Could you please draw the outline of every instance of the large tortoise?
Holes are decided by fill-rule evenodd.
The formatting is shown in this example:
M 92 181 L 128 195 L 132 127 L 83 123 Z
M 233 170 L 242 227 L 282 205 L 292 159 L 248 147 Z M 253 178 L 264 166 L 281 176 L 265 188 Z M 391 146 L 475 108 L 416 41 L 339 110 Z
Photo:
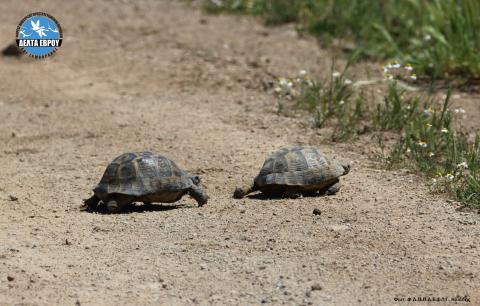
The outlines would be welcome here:
M 124 207 L 133 202 L 142 202 L 148 204 L 153 202 L 170 203 L 178 201 L 183 195 L 188 194 L 196 200 L 199 206 L 206 204 L 208 200 L 207 194 L 203 191 L 199 185 L 200 181 L 199 177 L 189 174 L 181 169 L 171 160 L 161 155 L 156 155 L 150 152 L 142 152 L 126 153 L 119 156 L 112 161 L 108 166 L 99 184 L 93 189 L 94 195 L 83 202 L 88 208 L 93 209 L 97 207 L 101 200 L 110 212 L 120 212 Z
M 347 174 L 350 170 L 350 166 L 346 164 L 342 164 L 333 159 L 329 158 L 320 152 L 317 148 L 310 146 L 295 146 L 293 147 L 283 148 L 271 155 L 264 163 L 260 172 L 255 178 L 252 184 L 242 188 L 236 188 L 234 194 L 234 198 L 243 198 L 248 194 L 256 191 L 260 191 L 267 195 L 295 198 L 301 195 L 314 195 L 321 194 L 332 195 L 339 191 L 340 187 L 339 177 Z

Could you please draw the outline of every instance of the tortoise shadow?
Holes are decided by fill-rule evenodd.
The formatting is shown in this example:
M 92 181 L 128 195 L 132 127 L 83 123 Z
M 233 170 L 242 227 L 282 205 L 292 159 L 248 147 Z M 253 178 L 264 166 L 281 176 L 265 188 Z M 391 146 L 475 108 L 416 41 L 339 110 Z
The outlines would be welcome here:
M 149 205 L 143 204 L 138 205 L 128 205 L 125 209 L 120 212 L 116 213 L 112 213 L 108 211 L 104 204 L 94 209 L 90 209 L 84 208 L 81 210 L 88 213 L 111 214 L 121 214 L 140 213 L 151 212 L 168 211 L 178 209 L 188 209 L 194 207 L 187 205 L 177 205 L 147 204 Z
M 303 198 L 312 198 L 328 196 L 324 193 L 319 192 L 313 193 L 311 192 L 302 194 L 301 197 L 296 198 L 294 197 L 290 197 L 280 194 L 267 194 L 260 192 L 255 194 L 247 195 L 246 198 L 254 200 L 268 201 L 277 200 L 282 200 L 289 199 L 294 200 L 302 197 Z

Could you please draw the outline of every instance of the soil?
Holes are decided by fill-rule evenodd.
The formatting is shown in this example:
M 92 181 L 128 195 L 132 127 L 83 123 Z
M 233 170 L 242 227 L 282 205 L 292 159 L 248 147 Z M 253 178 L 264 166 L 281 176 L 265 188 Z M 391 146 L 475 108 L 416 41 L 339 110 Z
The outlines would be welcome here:
M 277 101 L 269 88 L 274 77 L 296 74 L 302 68 L 321 75 L 329 72 L 332 53 L 308 37 L 300 37 L 291 25 L 267 28 L 253 18 L 236 16 L 213 16 L 177 1 L 64 1 L 4 0 L 0 5 L 0 43 L 6 46 L 12 41 L 18 22 L 29 13 L 42 10 L 56 17 L 64 29 L 64 43 L 58 52 L 46 60 L 0 57 L 0 241 L 0 305 L 254 305 L 258 304 L 287 305 L 405 305 L 401 298 L 468 296 L 471 305 L 480 305 L 480 215 L 456 210 L 459 204 L 429 190 L 427 180 L 406 170 L 384 171 L 367 154 L 377 144 L 372 140 L 342 144 L 327 142 L 320 131 L 304 127 L 307 119 L 276 115 Z M 108 163 L 123 152 L 147 150 L 164 154 L 192 173 L 199 174 L 211 200 L 200 209 L 192 198 L 185 197 L 175 205 L 138 206 L 122 214 L 87 213 L 80 210 L 82 199 L 89 197 Z M 231 198 L 235 187 L 251 181 L 268 155 L 285 145 L 313 144 L 329 155 L 352 164 L 352 171 L 342 179 L 343 189 L 335 196 L 294 199 Z M 478 128 L 478 96 L 470 94 L 456 101 L 465 108 L 472 128 Z M 355 69 L 360 73 L 379 65 L 366 63 Z

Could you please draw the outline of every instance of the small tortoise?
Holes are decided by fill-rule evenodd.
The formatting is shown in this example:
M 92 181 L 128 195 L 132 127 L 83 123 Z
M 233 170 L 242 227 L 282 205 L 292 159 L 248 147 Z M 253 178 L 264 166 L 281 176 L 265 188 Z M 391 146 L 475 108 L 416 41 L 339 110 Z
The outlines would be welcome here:
M 200 180 L 198 176 L 194 176 L 180 169 L 174 162 L 163 156 L 154 154 L 150 152 L 139 152 L 135 153 L 126 153 L 119 156 L 112 161 L 108 166 L 100 182 L 93 190 L 94 194 L 92 197 L 84 201 L 85 206 L 91 209 L 96 208 L 101 200 L 105 204 L 109 212 L 119 212 L 130 203 L 138 201 L 147 204 L 154 202 L 169 203 L 175 202 L 182 198 L 183 195 L 188 194 L 196 200 L 200 207 L 207 203 L 208 197 L 204 191 L 199 187 Z
M 283 148 L 276 152 L 265 161 L 262 168 L 251 185 L 243 188 L 236 188 L 234 194 L 234 198 L 243 198 L 248 194 L 259 190 L 267 195 L 295 198 L 301 195 L 314 195 L 321 194 L 332 195 L 339 191 L 340 188 L 339 177 L 347 174 L 351 166 L 342 164 L 333 159 L 327 157 L 321 153 L 314 147 L 308 146 L 304 147 L 298 146 L 293 147 Z

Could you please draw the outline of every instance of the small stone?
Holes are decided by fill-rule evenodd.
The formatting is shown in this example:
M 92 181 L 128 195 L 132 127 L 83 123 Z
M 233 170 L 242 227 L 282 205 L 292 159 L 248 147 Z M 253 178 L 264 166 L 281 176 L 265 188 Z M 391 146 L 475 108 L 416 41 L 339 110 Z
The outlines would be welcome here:
M 12 201 L 16 201 L 19 199 L 17 197 L 13 195 L 9 195 L 9 200 Z
M 11 280 L 12 282 L 15 278 L 11 276 L 7 276 L 7 280 L 11 282 Z
M 316 215 L 321 215 L 322 213 L 322 211 L 320 209 L 316 208 L 313 210 L 313 214 Z
M 314 283 L 311 287 L 311 290 L 314 291 L 319 291 L 323 289 L 321 285 L 317 283 L 315 285 Z
M 69 245 L 73 244 L 67 239 L 65 239 L 65 245 L 69 246 Z

